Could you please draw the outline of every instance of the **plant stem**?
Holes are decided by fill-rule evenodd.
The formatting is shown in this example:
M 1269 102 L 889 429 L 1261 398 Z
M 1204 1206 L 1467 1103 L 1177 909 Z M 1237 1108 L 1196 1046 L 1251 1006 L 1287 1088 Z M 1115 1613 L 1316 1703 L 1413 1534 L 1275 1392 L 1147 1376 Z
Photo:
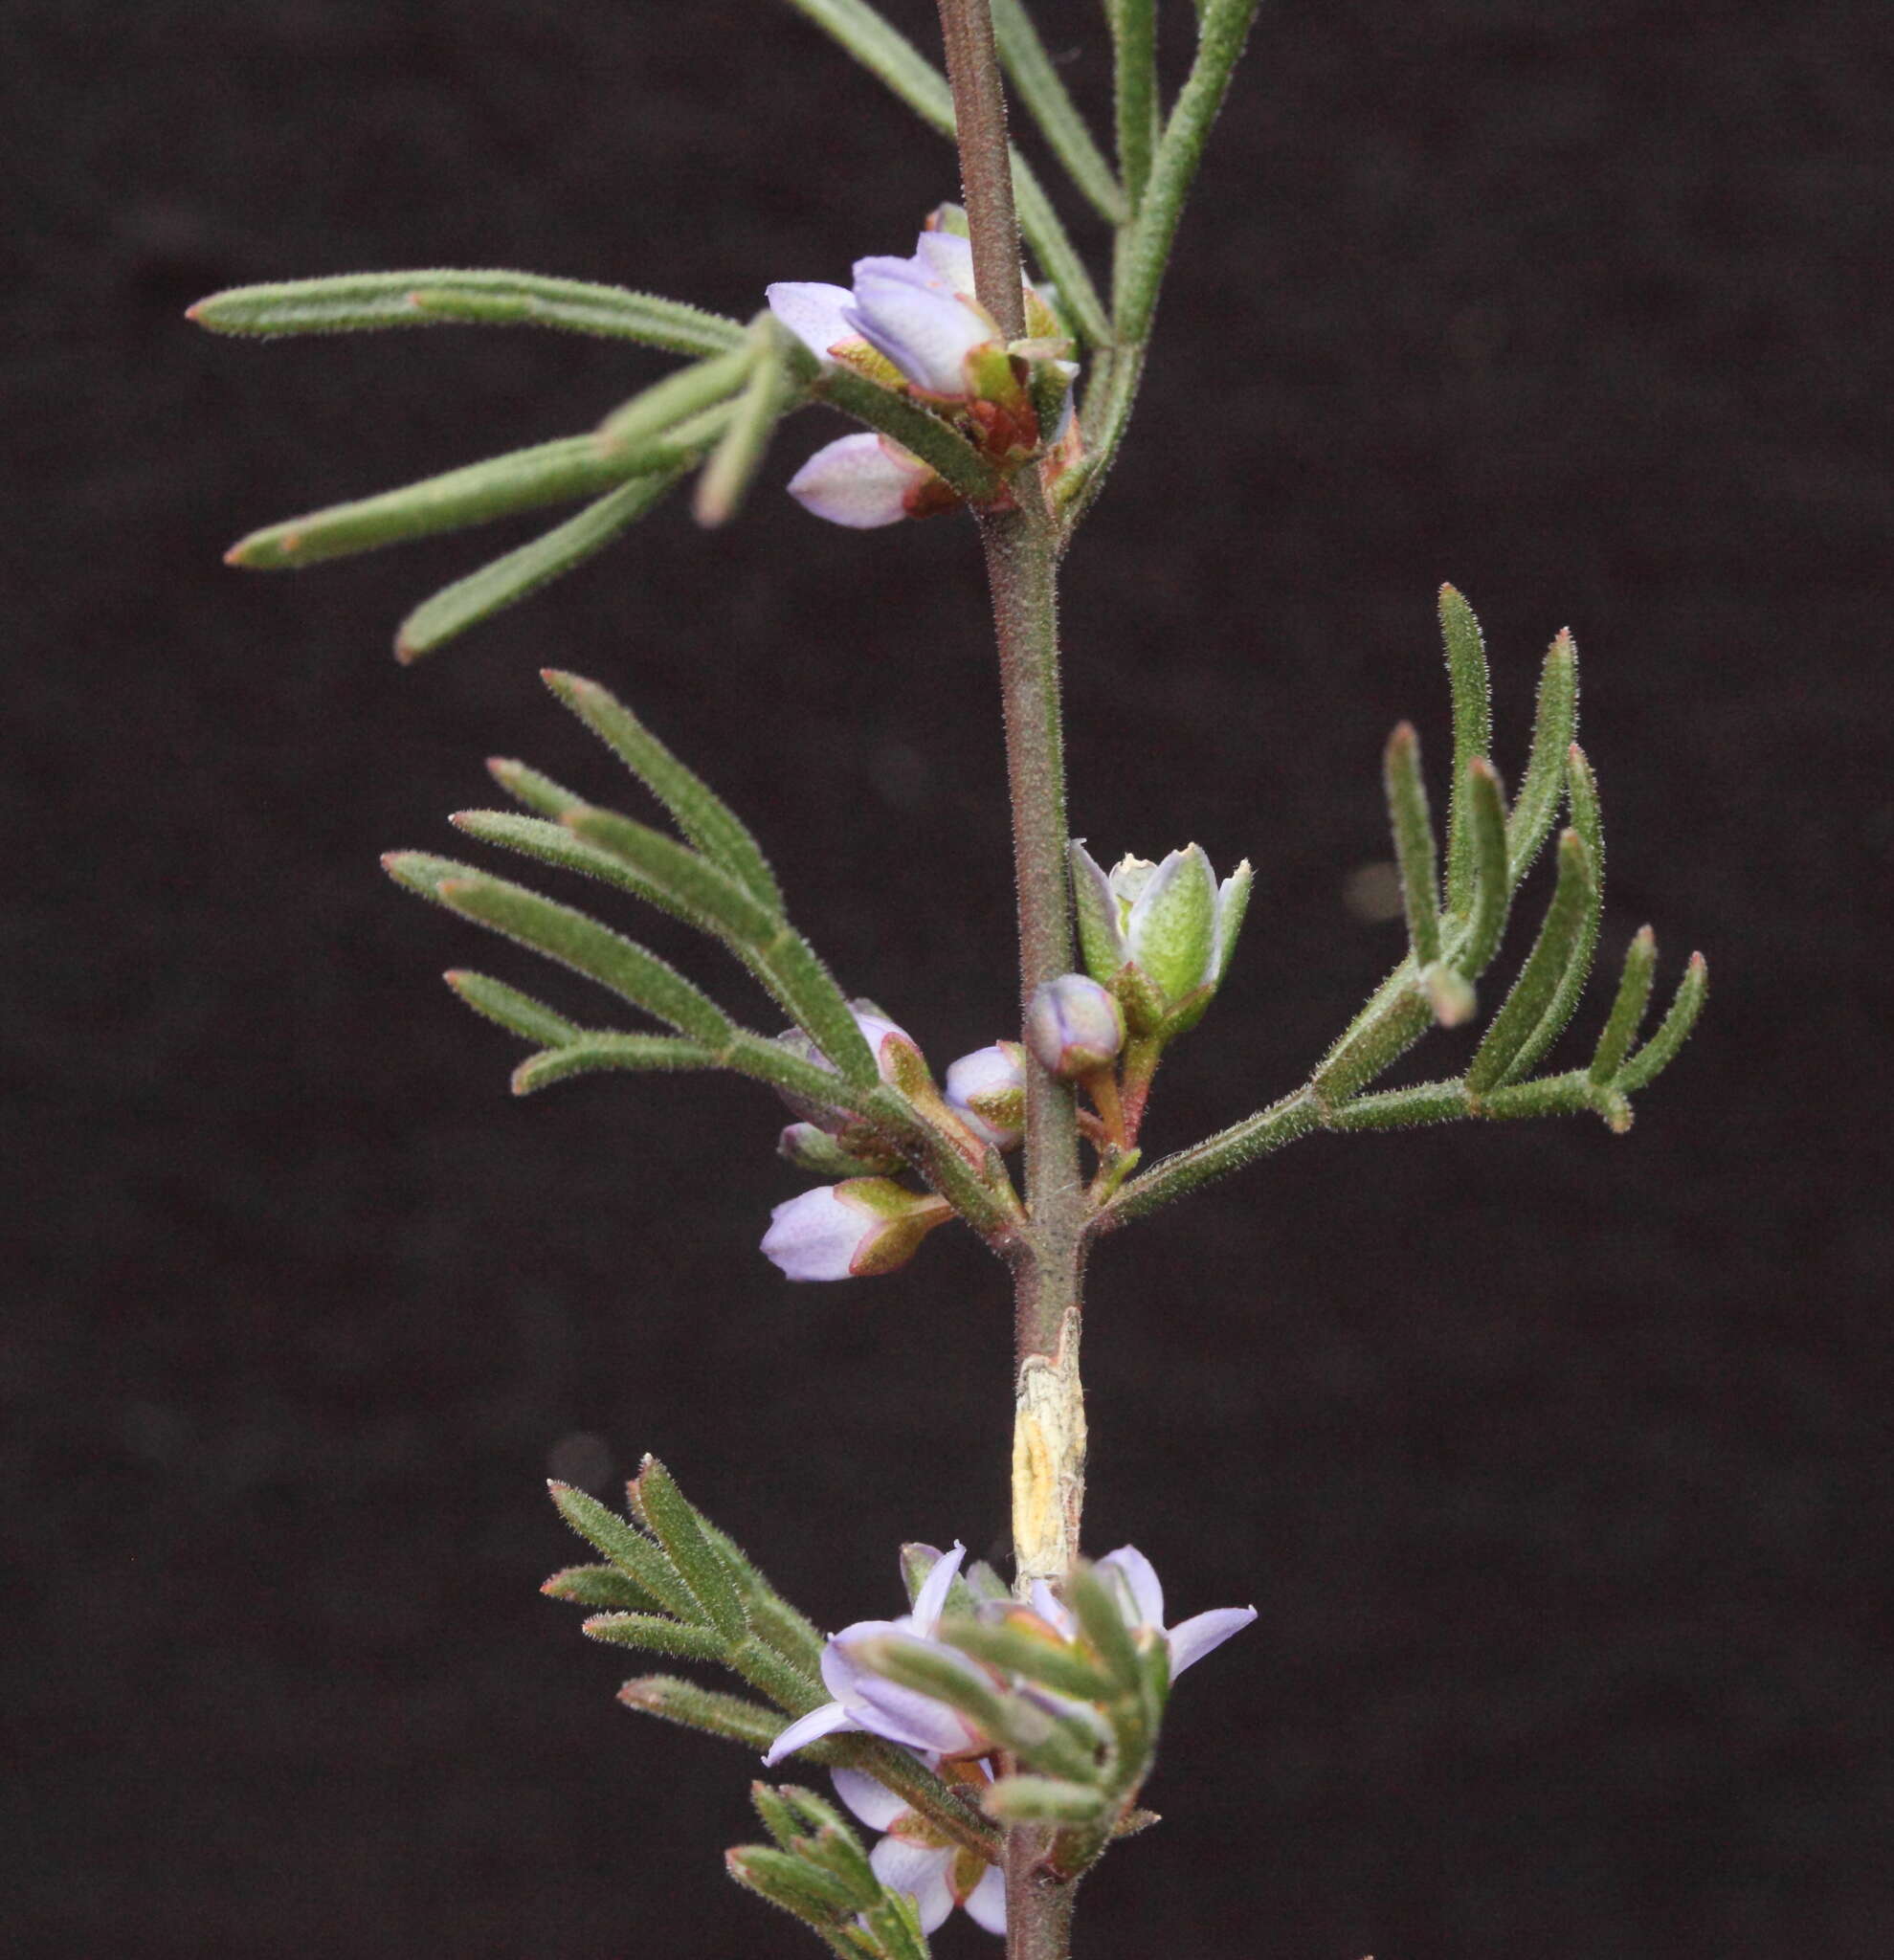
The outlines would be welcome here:
M 1080 1173 L 1075 1093 L 1036 1065 L 1028 1065 L 1026 1091 L 1025 1180 L 1029 1221 L 1011 1253 L 1015 1285 L 1015 1405 L 1012 1484 L 1016 1588 L 1023 1597 L 1037 1579 L 1061 1579 L 1079 1552 L 1086 1431 L 1078 1358 L 1088 1199 Z M 1013 508 L 982 512 L 979 520 L 997 636 L 1014 847 L 1021 1015 L 1038 985 L 1069 969 L 1072 954 L 1056 585 L 1060 535 L 1034 467 L 1014 474 Z M 978 298 L 1010 340 L 1024 333 L 1023 298 L 1001 81 L 988 0 L 940 0 Z M 1007 1834 L 1008 1960 L 1063 1960 L 1068 1951 L 1073 1885 L 1049 1864 L 1050 1837 L 1043 1827 L 1015 1826 Z

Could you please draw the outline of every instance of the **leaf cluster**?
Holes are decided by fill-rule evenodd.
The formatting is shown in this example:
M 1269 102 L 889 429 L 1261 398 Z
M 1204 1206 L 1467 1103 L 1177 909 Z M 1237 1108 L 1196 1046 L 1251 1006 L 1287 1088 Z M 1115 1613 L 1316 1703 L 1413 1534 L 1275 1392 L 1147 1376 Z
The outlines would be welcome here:
M 724 1069 L 763 1082 L 824 1116 L 836 1130 L 854 1130 L 909 1166 L 997 1246 L 1012 1233 L 1018 1209 L 1003 1166 L 958 1124 L 924 1076 L 900 1085 L 883 1080 L 848 1000 L 818 955 L 789 920 L 775 878 L 753 835 L 729 807 L 607 690 L 575 675 L 547 671 L 546 684 L 651 791 L 672 819 L 676 835 L 597 806 L 517 760 L 494 759 L 489 772 L 524 811 L 466 811 L 452 819 L 467 836 L 617 889 L 686 923 L 731 953 L 807 1040 L 817 1058 L 737 1022 L 693 982 L 647 948 L 583 911 L 465 862 L 418 852 L 391 852 L 383 864 L 400 885 L 585 976 L 663 1025 L 664 1033 L 580 1026 L 530 994 L 483 973 L 453 969 L 447 982 L 474 1010 L 536 1046 L 511 1078 L 520 1095 L 591 1072 Z
M 1578 686 L 1576 650 L 1569 632 L 1557 635 L 1544 659 L 1526 770 L 1510 807 L 1491 755 L 1490 679 L 1481 629 L 1469 604 L 1450 585 L 1440 590 L 1439 612 L 1453 707 L 1454 753 L 1443 865 L 1413 726 L 1397 726 L 1384 750 L 1384 783 L 1409 939 L 1408 951 L 1295 1093 L 1126 1183 L 1098 1215 L 1097 1229 L 1121 1225 L 1310 1132 L 1386 1129 L 1470 1117 L 1497 1121 L 1593 1110 L 1619 1134 L 1632 1125 L 1632 1099 L 1669 1065 L 1692 1029 L 1707 993 L 1707 963 L 1693 952 L 1661 1024 L 1640 1042 L 1658 960 L 1653 928 L 1644 925 L 1628 947 L 1615 994 L 1587 1066 L 1544 1076 L 1533 1073 L 1577 1011 L 1597 946 L 1603 911 L 1604 843 L 1596 776 L 1576 739 Z M 1557 837 L 1555 886 L 1524 963 L 1462 1074 L 1403 1089 L 1370 1089 L 1434 1025 L 1454 1026 L 1476 1017 L 1479 983 L 1501 947 L 1517 895 L 1563 811 L 1569 821 Z

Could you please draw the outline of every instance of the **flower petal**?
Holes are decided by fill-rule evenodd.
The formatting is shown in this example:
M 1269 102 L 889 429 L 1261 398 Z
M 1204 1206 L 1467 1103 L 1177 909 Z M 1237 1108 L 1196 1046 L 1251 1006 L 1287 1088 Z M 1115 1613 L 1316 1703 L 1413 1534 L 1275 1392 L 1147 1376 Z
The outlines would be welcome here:
M 959 1541 L 955 1541 L 953 1548 L 933 1566 L 915 1599 L 909 1621 L 910 1630 L 924 1637 L 931 1637 L 939 1622 L 948 1591 L 966 1554 L 966 1547 Z
M 908 1631 L 907 1623 L 880 1619 L 856 1622 L 842 1629 L 826 1642 L 819 1663 L 824 1682 L 840 1703 L 854 1707 L 858 1703 L 860 1685 L 865 1674 L 849 1654 L 849 1643 L 856 1639 Z
M 876 528 L 898 522 L 907 515 L 906 493 L 931 475 L 925 466 L 899 446 L 870 431 L 836 438 L 811 457 L 790 481 L 787 489 L 813 514 L 849 528 Z
M 995 324 L 977 303 L 964 300 L 939 282 L 877 269 L 878 261 L 863 261 L 857 269 L 855 304 L 848 314 L 848 323 L 922 390 L 943 397 L 964 398 L 969 391 L 964 363 L 967 353 L 998 338 Z
M 827 1281 L 851 1278 L 855 1257 L 877 1229 L 878 1220 L 838 1197 L 835 1187 L 821 1186 L 771 1208 L 772 1223 L 761 1241 L 761 1251 L 792 1281 Z
M 952 291 L 968 299 L 974 299 L 976 291 L 974 268 L 970 241 L 955 234 L 943 231 L 925 231 L 919 235 L 915 256 L 932 278 L 942 281 Z
M 858 1701 L 850 1710 L 858 1726 L 912 1748 L 951 1756 L 983 1750 L 986 1739 L 973 1736 L 964 1719 L 941 1701 L 861 1671 Z M 945 1654 L 953 1651 L 938 1647 L 935 1652 Z
M 1112 1570 L 1124 1579 L 1136 1612 L 1138 1625 L 1158 1629 L 1164 1626 L 1164 1599 L 1161 1582 L 1148 1558 L 1134 1547 L 1127 1545 L 1099 1560 L 1100 1568 Z
M 839 1798 L 859 1821 L 877 1831 L 887 1832 L 907 1810 L 904 1801 L 876 1779 L 862 1771 L 844 1767 L 836 1767 L 831 1771 L 831 1778 Z
M 1005 1880 L 1003 1871 L 997 1866 L 992 1866 L 964 1902 L 965 1911 L 981 1927 L 992 1933 L 1003 1936 L 1007 1930 Z
M 870 1853 L 870 1864 L 883 1884 L 891 1891 L 909 1894 L 915 1898 L 924 1933 L 932 1934 L 952 1911 L 953 1898 L 947 1876 L 953 1852 L 914 1845 L 895 1837 L 884 1837 Z
M 830 349 L 839 342 L 854 338 L 854 330 L 843 318 L 843 309 L 852 302 L 853 296 L 848 288 L 822 282 L 778 281 L 768 286 L 765 293 L 771 312 L 821 359 L 828 360 Z
M 1200 1659 L 1255 1620 L 1258 1615 L 1254 1607 L 1209 1610 L 1183 1622 L 1169 1632 L 1172 1680 Z
M 840 1730 L 858 1728 L 858 1725 L 849 1711 L 838 1702 L 832 1702 L 821 1706 L 789 1726 L 775 1739 L 763 1759 L 766 1765 L 773 1765 L 782 1758 L 810 1743 Z
M 1071 1610 L 1056 1596 L 1048 1583 L 1042 1579 L 1035 1582 L 1031 1596 L 1032 1609 L 1067 1639 L 1072 1638 L 1077 1630 L 1077 1620 Z

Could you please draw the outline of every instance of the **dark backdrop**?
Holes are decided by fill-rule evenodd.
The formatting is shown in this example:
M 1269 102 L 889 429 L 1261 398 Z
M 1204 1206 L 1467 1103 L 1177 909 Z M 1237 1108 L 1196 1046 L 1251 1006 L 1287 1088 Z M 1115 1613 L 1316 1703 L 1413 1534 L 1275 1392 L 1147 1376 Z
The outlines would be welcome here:
M 9 291 L 12 708 L 25 719 L 8 914 L 24 1244 L 9 1258 L 5 1529 L 33 1637 L 8 1643 L 10 1945 L 32 1954 L 635 1955 L 814 1950 L 719 1876 L 754 1764 L 613 1705 L 626 1664 L 533 1589 L 576 1551 L 540 1492 L 549 1466 L 605 1490 L 654 1447 L 825 1624 L 891 1609 L 903 1535 L 1002 1548 L 1008 1360 L 1001 1275 L 963 1235 L 885 1282 L 788 1290 L 754 1247 L 792 1177 L 770 1154 L 780 1112 L 741 1083 L 605 1080 L 509 1102 L 510 1039 L 464 1015 L 433 977 L 450 963 L 532 972 L 380 879 L 382 848 L 442 848 L 496 748 L 612 793 L 615 773 L 532 678 L 550 659 L 616 686 L 755 818 L 808 929 L 943 1062 L 1005 1029 L 1011 952 L 994 690 L 969 527 L 950 520 L 864 539 L 813 523 L 772 487 L 818 434 L 796 421 L 743 523 L 705 538 L 674 507 L 587 571 L 413 673 L 387 658 L 400 612 L 479 557 L 463 538 L 283 581 L 224 571 L 218 550 L 252 524 L 590 423 L 663 366 L 632 348 L 475 332 L 256 348 L 193 335 L 180 309 L 214 286 L 335 269 L 514 262 L 751 309 L 769 278 L 836 278 L 953 189 L 949 157 L 785 8 L 360 0 L 10 8 L 15 259 Z M 1259 891 L 1227 995 L 1166 1072 L 1152 1140 L 1178 1145 L 1291 1085 L 1397 948 L 1346 903 L 1349 875 L 1384 857 L 1377 754 L 1402 713 L 1445 749 L 1431 596 L 1444 576 L 1474 597 L 1496 653 L 1503 766 L 1517 773 L 1540 650 L 1573 627 L 1613 847 L 1607 951 L 1653 918 L 1669 984 L 1695 944 L 1717 963 L 1707 1024 L 1621 1142 L 1589 1123 L 1309 1143 L 1111 1245 L 1095 1272 L 1091 1541 L 1154 1553 L 1181 1611 L 1254 1596 L 1259 1625 L 1186 1684 L 1152 1800 L 1168 1818 L 1086 1888 L 1081 1950 L 1391 1960 L 1857 1959 L 1887 1950 L 1887 1670 L 1877 1644 L 1888 1229 L 1871 1159 L 1878 991 L 1866 923 L 1888 857 L 1879 339 L 1865 298 L 1885 179 L 1871 8 L 1382 0 L 1266 11 L 1192 211 L 1134 438 L 1068 579 L 1074 824 L 1103 851 L 1250 853 Z M 1062 6 L 1050 32 L 1091 104 L 1103 81 L 1095 10 Z M 962 1924 L 942 1953 L 994 1950 Z

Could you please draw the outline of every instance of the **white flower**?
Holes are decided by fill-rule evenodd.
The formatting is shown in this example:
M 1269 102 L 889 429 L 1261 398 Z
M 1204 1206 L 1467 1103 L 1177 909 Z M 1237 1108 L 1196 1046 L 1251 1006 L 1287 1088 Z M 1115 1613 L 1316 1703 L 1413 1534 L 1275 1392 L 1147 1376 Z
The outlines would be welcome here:
M 861 1176 L 809 1191 L 771 1209 L 772 1223 L 761 1242 L 761 1250 L 791 1281 L 818 1281 L 882 1275 L 907 1263 L 928 1232 L 951 1214 L 951 1207 L 940 1197 L 913 1192 L 885 1177 Z
M 879 528 L 915 514 L 926 492 L 941 481 L 930 468 L 890 438 L 871 431 L 839 437 L 813 454 L 789 481 L 788 491 L 814 515 L 850 528 Z
M 908 1613 L 897 1620 L 866 1620 L 850 1625 L 827 1640 L 821 1661 L 822 1678 L 836 1699 L 797 1720 L 777 1736 L 763 1761 L 770 1765 L 813 1741 L 838 1731 L 867 1732 L 930 1754 L 957 1757 L 986 1754 L 992 1745 L 955 1711 L 919 1692 L 896 1685 L 859 1665 L 849 1654 L 853 1643 L 885 1636 L 921 1641 L 980 1680 L 986 1677 L 974 1663 L 934 1638 L 949 1589 L 965 1555 L 965 1546 L 957 1542 L 950 1552 L 936 1558 Z
M 939 1833 L 878 1781 L 862 1771 L 838 1767 L 830 1772 L 838 1796 L 858 1818 L 872 1829 L 887 1833 L 870 1853 L 870 1864 L 886 1887 L 914 1897 L 925 1934 L 932 1934 L 959 1904 L 981 1927 L 1002 1936 L 1007 1928 L 1004 1872 L 974 1854 L 943 1839 Z M 970 1768 L 982 1782 L 992 1779 L 983 1763 Z
M 1253 1607 L 1210 1610 L 1168 1629 L 1164 1625 L 1164 1597 L 1161 1582 L 1147 1557 L 1129 1544 L 1098 1561 L 1096 1570 L 1117 1591 L 1127 1626 L 1161 1633 L 1170 1648 L 1171 1680 L 1257 1618 L 1257 1610 Z M 1077 1617 L 1042 1580 L 1034 1589 L 1032 1603 L 1035 1612 L 1063 1637 L 1073 1638 L 1079 1632 Z
M 978 1138 L 1005 1151 L 1015 1147 L 1022 1139 L 1024 1119 L 1024 1049 L 1018 1041 L 1000 1041 L 957 1058 L 946 1071 L 944 1085 L 947 1102 Z

